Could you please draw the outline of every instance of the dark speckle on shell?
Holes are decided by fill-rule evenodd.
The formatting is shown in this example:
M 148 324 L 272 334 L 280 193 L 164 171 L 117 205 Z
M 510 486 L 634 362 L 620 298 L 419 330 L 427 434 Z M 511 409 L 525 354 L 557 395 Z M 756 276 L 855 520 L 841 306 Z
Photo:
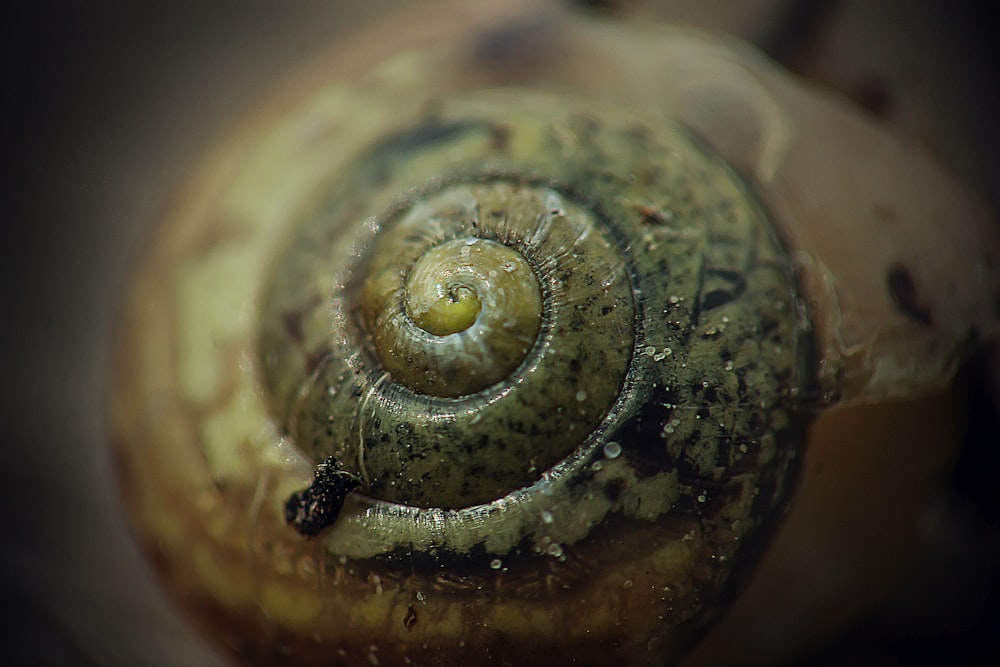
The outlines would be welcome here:
M 172 415 L 173 431 L 162 424 L 148 430 L 176 440 L 156 453 L 196 446 L 198 455 L 253 529 L 218 522 L 218 532 L 237 545 L 225 557 L 202 550 L 193 559 L 204 582 L 222 582 L 249 558 L 271 558 L 277 574 L 257 591 L 233 588 L 289 627 L 300 625 L 345 657 L 361 655 L 377 640 L 380 661 L 420 661 L 461 637 L 476 635 L 476 655 L 555 654 L 554 637 L 579 656 L 668 658 L 684 648 L 749 571 L 788 499 L 811 414 L 801 399 L 814 393 L 813 336 L 788 254 L 760 203 L 733 170 L 681 127 L 651 115 L 588 99 L 522 90 L 497 90 L 437 98 L 415 117 L 374 140 L 301 206 L 279 251 L 265 231 L 241 241 L 272 261 L 252 296 L 232 298 L 213 288 L 238 286 L 225 246 L 201 263 L 180 264 L 170 284 L 200 295 L 177 317 L 199 322 L 212 315 L 211 336 L 178 342 L 184 401 L 215 401 L 190 423 L 152 404 L 142 415 Z M 539 326 L 514 346 L 490 332 L 506 328 L 505 312 L 486 330 L 478 325 L 510 285 L 503 267 L 449 284 L 463 269 L 462 248 L 480 244 L 499 257 L 520 256 L 516 278 L 538 282 Z M 413 265 L 447 246 L 445 269 L 426 283 L 444 297 L 473 289 L 479 307 L 423 329 L 411 308 Z M 466 393 L 447 386 L 484 371 L 497 353 L 512 365 Z M 441 345 L 447 336 L 456 353 L 426 354 L 421 344 Z M 244 411 L 256 403 L 266 422 L 247 421 Z M 247 345 L 225 348 L 230 326 Z M 208 509 L 218 499 L 202 493 L 193 501 Z M 180 485 L 197 476 L 158 476 Z M 305 459 L 319 466 L 310 484 Z
M 901 264 L 894 264 L 888 270 L 886 276 L 886 283 L 893 302 L 898 310 L 913 321 L 926 327 L 933 326 L 933 318 L 930 309 L 923 303 L 912 274 L 906 266 Z
M 428 132 L 426 122 L 374 146 L 301 228 L 301 235 L 277 263 L 264 313 L 301 309 L 305 346 L 285 345 L 280 318 L 265 317 L 260 347 L 274 404 L 298 443 L 319 460 L 331 455 L 369 484 L 367 495 L 414 507 L 378 512 L 378 524 L 348 522 L 342 529 L 359 536 L 345 554 L 377 560 L 384 571 L 447 564 L 486 586 L 498 577 L 525 591 L 539 563 L 570 588 L 584 583 L 570 563 L 603 562 L 602 544 L 617 540 L 649 558 L 669 544 L 665 539 L 694 530 L 706 549 L 731 565 L 694 575 L 697 594 L 707 599 L 723 592 L 779 509 L 789 490 L 809 413 L 799 405 L 814 376 L 810 334 L 786 252 L 760 207 L 736 175 L 680 129 L 610 108 L 595 112 L 588 105 L 523 93 L 443 100 L 434 106 L 434 127 L 454 130 Z M 355 314 L 365 281 L 383 253 L 392 258 L 446 241 L 457 234 L 496 239 L 526 256 L 543 288 L 545 313 L 539 338 L 511 378 L 466 397 L 445 398 L 423 395 L 385 371 L 364 323 Z M 298 351 L 330 339 L 343 342 L 315 374 Z M 620 269 L 587 269 L 591 242 L 608 249 Z M 578 431 L 560 416 L 581 405 L 594 406 L 590 425 Z M 421 520 L 439 515 L 449 515 L 445 530 L 422 534 Z M 559 204 L 524 215 L 520 209 L 547 196 Z M 408 229 L 421 207 L 431 206 L 428 221 Z M 577 217 L 590 231 L 559 231 Z M 536 245 L 542 236 L 557 244 L 541 253 Z M 503 128 L 503 151 L 496 153 L 497 128 Z M 615 443 L 615 458 L 605 456 L 606 443 Z M 547 363 L 547 382 L 533 382 Z M 486 566 L 495 559 L 505 564 L 499 571 Z M 382 238 L 400 238 L 401 250 Z M 512 197 L 511 209 L 494 198 Z

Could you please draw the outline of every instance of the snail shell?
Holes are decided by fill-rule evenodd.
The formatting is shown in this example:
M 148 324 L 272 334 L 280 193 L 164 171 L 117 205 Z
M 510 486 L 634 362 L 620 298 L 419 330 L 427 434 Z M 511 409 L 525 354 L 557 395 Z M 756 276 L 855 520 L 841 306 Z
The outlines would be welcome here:
M 647 520 L 682 503 L 676 487 L 633 498 L 614 495 L 664 473 L 695 497 L 732 478 L 746 495 L 774 473 L 766 466 L 749 475 L 750 462 L 762 457 L 783 474 L 794 448 L 784 444 L 797 436 L 794 396 L 808 380 L 806 324 L 786 255 L 757 204 L 731 171 L 674 127 L 582 100 L 519 91 L 479 92 L 474 96 L 437 100 L 430 117 L 381 140 L 345 171 L 278 260 L 265 289 L 259 337 L 264 380 L 282 430 L 316 461 L 332 456 L 365 481 L 371 497 L 412 507 L 449 509 L 483 505 L 542 482 L 551 494 L 577 489 L 552 505 L 520 491 L 475 529 L 506 545 L 486 552 L 500 558 L 526 538 L 541 552 L 545 536 L 558 545 L 583 539 L 580 526 L 597 526 L 608 513 L 640 505 Z M 524 530 L 504 523 L 524 511 L 534 524 L 543 513 L 556 520 Z M 451 529 L 468 535 L 471 522 L 459 515 Z M 596 502 L 594 516 L 581 511 L 587 502 Z M 401 536 L 407 528 L 392 526 L 385 533 Z M 409 537 L 429 546 L 434 536 Z M 369 525 L 354 540 L 376 532 Z M 605 449 L 622 453 L 606 461 Z
M 448 20 L 424 22 L 386 52 L 339 50 L 335 78 L 322 66 L 289 84 L 289 91 L 208 158 L 151 243 L 126 305 L 111 420 L 123 483 L 139 533 L 174 590 L 245 661 L 335 664 L 611 662 L 662 664 L 682 653 L 742 582 L 789 495 L 814 398 L 883 395 L 893 388 L 832 349 L 831 319 L 809 317 L 787 241 L 812 252 L 809 234 L 791 233 L 724 158 L 640 86 L 589 68 L 608 54 L 607 35 L 586 22 L 549 12 L 512 23 L 452 7 Z M 361 486 L 337 497 L 334 524 L 308 540 L 285 523 L 287 503 L 309 485 L 314 465 L 331 460 Z M 776 170 L 784 145 L 777 129 L 744 153 L 743 171 L 757 179 Z M 810 300 L 823 313 L 826 294 L 813 289 Z M 598 101 L 598 90 L 615 92 L 618 102 Z M 630 32 L 614 44 L 651 40 Z M 587 56 L 567 65 L 566 51 Z

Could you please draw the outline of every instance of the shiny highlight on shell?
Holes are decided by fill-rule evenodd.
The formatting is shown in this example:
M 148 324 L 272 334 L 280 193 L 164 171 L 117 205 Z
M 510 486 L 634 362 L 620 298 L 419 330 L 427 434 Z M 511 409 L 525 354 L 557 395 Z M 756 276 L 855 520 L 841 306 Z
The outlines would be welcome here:
M 207 462 L 213 482 L 198 494 L 219 511 L 235 502 L 252 508 L 251 523 L 193 541 L 198 560 L 249 549 L 261 583 L 247 591 L 209 566 L 183 575 L 190 584 L 211 576 L 217 614 L 230 619 L 262 607 L 299 660 L 373 644 L 390 664 L 454 653 L 455 637 L 499 662 L 548 655 L 657 660 L 680 653 L 753 563 L 788 494 L 810 413 L 797 399 L 813 380 L 810 328 L 786 251 L 763 210 L 738 176 L 683 129 L 663 119 L 587 99 L 518 90 L 440 97 L 426 114 L 372 145 L 324 185 L 322 194 L 295 222 L 261 283 L 253 325 L 231 341 L 242 371 L 213 395 L 218 407 L 181 419 L 192 426 L 170 456 L 187 448 Z M 334 524 L 308 541 L 283 524 L 285 517 L 324 494 L 305 492 L 308 460 L 335 472 Z M 224 245 L 208 255 L 168 264 L 148 289 L 212 274 L 230 259 Z M 155 460 L 128 445 L 138 432 L 155 433 L 150 414 L 125 407 L 119 432 L 131 480 Z M 193 303 L 162 327 L 180 338 L 208 306 Z M 189 368 L 206 347 L 181 347 L 169 368 Z M 180 385 L 157 393 L 178 411 L 188 401 Z M 132 344 L 150 354 L 160 339 L 138 338 Z M 165 441 L 148 446 L 146 453 L 172 451 Z M 315 651 L 290 639 L 301 634 L 316 645 Z M 151 381 L 140 366 L 131 382 Z

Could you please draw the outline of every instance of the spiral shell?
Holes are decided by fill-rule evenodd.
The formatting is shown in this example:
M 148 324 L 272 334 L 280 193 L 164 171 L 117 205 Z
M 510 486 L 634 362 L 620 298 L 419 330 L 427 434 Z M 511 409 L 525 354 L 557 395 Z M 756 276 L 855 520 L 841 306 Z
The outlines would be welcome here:
M 457 57 L 465 46 L 429 47 L 366 63 L 362 83 L 312 87 L 260 136 L 247 129 L 211 157 L 152 244 L 127 304 L 112 417 L 116 450 L 137 530 L 174 590 L 246 662 L 312 664 L 552 664 L 662 664 L 683 652 L 745 580 L 788 497 L 816 397 L 855 370 L 830 355 L 821 388 L 816 351 L 833 337 L 811 320 L 784 234 L 749 182 L 694 132 L 660 108 L 598 100 L 584 86 L 572 93 L 509 86 L 509 73 Z M 582 44 L 601 45 L 601 38 L 573 23 Z M 771 144 L 754 166 L 766 171 Z
M 464 552 L 479 546 L 488 557 L 509 558 L 526 540 L 537 553 L 562 545 L 584 548 L 588 532 L 615 513 L 652 522 L 681 504 L 702 518 L 728 503 L 776 505 L 802 425 L 794 397 L 809 379 L 807 326 L 784 251 L 759 207 L 734 175 L 675 128 L 565 97 L 505 91 L 440 100 L 432 117 L 382 141 L 350 168 L 276 263 L 264 300 L 259 351 L 274 410 L 294 442 L 319 461 L 331 456 L 364 481 L 370 497 L 404 506 L 380 513 L 384 526 L 351 530 L 352 557 L 373 557 L 410 544 Z M 444 524 L 443 534 L 414 532 L 409 526 L 426 514 L 413 508 L 466 508 Z M 743 539 L 762 522 L 743 521 L 732 537 Z M 426 315 L 437 303 L 460 314 Z M 521 489 L 544 489 L 537 497 Z
M 380 141 L 342 172 L 275 261 L 263 286 L 256 346 L 260 377 L 278 432 L 317 463 L 331 456 L 365 484 L 323 540 L 323 559 L 342 574 L 316 582 L 327 598 L 314 620 L 337 630 L 323 641 L 348 647 L 356 636 L 411 657 L 448 639 L 447 623 L 483 606 L 484 634 L 462 625 L 465 641 L 516 659 L 521 651 L 502 649 L 508 641 L 533 651 L 569 634 L 593 650 L 635 658 L 639 643 L 670 652 L 684 643 L 679 630 L 703 622 L 701 609 L 726 591 L 785 497 L 806 418 L 795 397 L 813 376 L 807 323 L 787 256 L 760 206 L 732 171 L 676 126 L 592 101 L 520 90 L 441 98 L 428 117 Z M 433 621 L 427 634 L 380 620 L 402 618 L 417 600 Z M 720 564 L 708 569 L 694 564 L 702 555 Z M 382 611 L 358 615 L 366 604 Z M 460 580 L 440 578 L 455 569 Z

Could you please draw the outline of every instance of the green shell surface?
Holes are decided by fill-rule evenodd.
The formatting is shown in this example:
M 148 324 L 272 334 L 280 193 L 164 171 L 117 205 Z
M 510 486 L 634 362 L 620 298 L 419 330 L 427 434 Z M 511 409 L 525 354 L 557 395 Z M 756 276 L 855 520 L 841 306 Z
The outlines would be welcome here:
M 518 88 L 436 97 L 418 115 L 367 146 L 306 200 L 276 237 L 256 207 L 260 228 L 204 239 L 194 229 L 164 246 L 183 261 L 165 260 L 136 286 L 130 331 L 140 332 L 144 318 L 165 323 L 137 343 L 148 355 L 125 370 L 145 401 L 120 410 L 117 427 L 123 466 L 150 539 L 187 544 L 187 553 L 163 559 L 168 575 L 217 624 L 238 635 L 267 618 L 268 632 L 243 641 L 280 647 L 307 665 L 333 653 L 346 664 L 376 654 L 387 663 L 418 663 L 446 654 L 464 660 L 568 659 L 658 661 L 677 654 L 716 613 L 755 558 L 787 497 L 810 414 L 799 400 L 815 378 L 808 320 L 786 250 L 754 195 L 733 171 L 685 130 L 665 119 L 594 100 Z M 372 315 L 365 304 L 374 281 L 408 283 L 410 260 L 482 243 L 509 249 L 525 263 L 516 277 L 538 282 L 538 328 L 513 355 L 508 375 L 473 383 L 471 393 L 438 389 L 466 371 L 447 352 L 433 360 L 405 346 L 377 348 L 380 318 L 407 320 L 406 288 L 391 287 Z M 283 502 L 307 484 L 310 468 L 331 456 L 363 485 L 345 498 L 337 522 L 311 540 L 283 525 Z M 508 343 L 481 342 L 464 328 L 490 308 L 492 282 L 475 287 L 479 304 L 457 331 L 471 345 L 503 351 Z M 215 518 L 190 525 L 168 506 L 184 497 Z M 242 267 L 249 253 L 268 267 L 257 276 Z M 415 372 L 387 371 L 387 353 Z

